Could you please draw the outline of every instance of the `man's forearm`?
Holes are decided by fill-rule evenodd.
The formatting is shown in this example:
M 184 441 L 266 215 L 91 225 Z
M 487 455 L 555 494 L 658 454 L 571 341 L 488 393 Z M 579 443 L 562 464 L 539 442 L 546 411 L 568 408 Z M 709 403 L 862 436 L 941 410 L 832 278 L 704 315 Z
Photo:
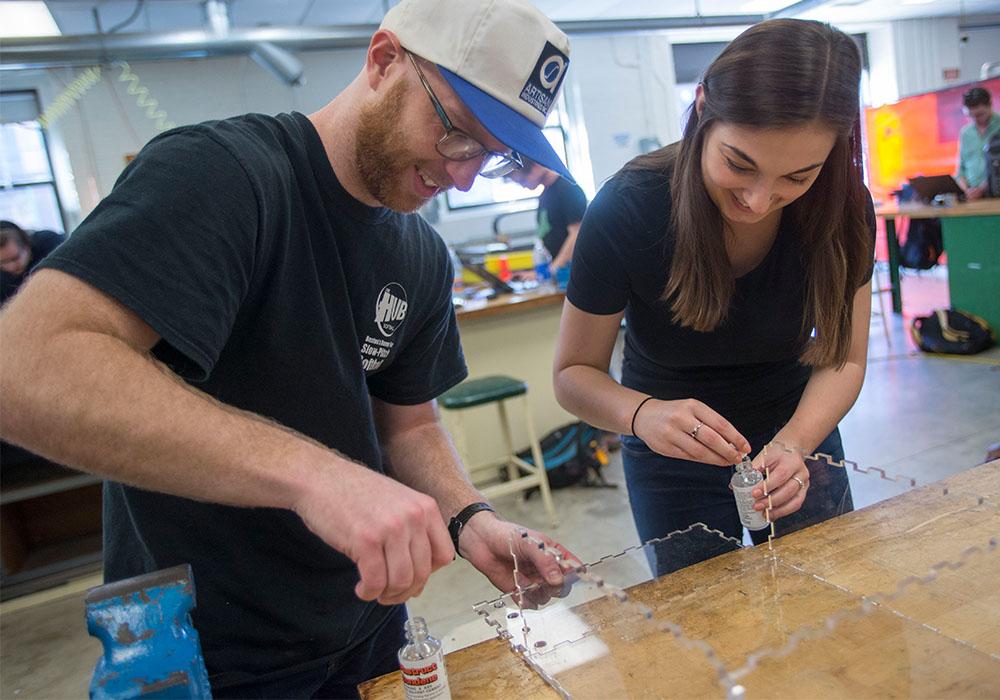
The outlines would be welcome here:
M 4 398 L 0 430 L 5 438 L 57 462 L 136 486 L 190 498 L 243 506 L 292 507 L 300 485 L 309 482 L 311 472 L 334 457 L 328 450 L 302 436 L 262 418 L 219 403 L 188 386 L 150 356 L 119 339 L 99 333 L 80 330 L 48 337 L 43 347 L 9 348 L 0 369 L 0 391 Z M 16 325 L 24 321 L 4 318 L 0 332 L 23 338 Z
M 435 422 L 413 427 L 392 436 L 381 446 L 389 474 L 402 483 L 436 499 L 443 517 L 448 520 L 469 504 L 485 500 L 471 482 L 461 463 L 460 458 L 448 433 L 440 423 Z

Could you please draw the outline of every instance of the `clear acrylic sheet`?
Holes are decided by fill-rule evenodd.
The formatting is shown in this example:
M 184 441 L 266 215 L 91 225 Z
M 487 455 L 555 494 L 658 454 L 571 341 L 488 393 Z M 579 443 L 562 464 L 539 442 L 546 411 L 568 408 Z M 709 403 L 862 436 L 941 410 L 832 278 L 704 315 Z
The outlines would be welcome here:
M 998 494 L 968 494 L 932 485 L 921 490 L 917 504 L 902 513 L 876 504 L 874 525 L 847 518 L 809 543 L 809 550 L 776 539 L 760 547 L 741 548 L 738 542 L 701 524 L 586 565 L 563 561 L 569 586 L 551 601 L 530 585 L 475 609 L 541 677 L 566 698 L 706 696 L 919 697 L 990 695 L 1000 682 L 1000 575 Z M 916 486 L 915 480 L 819 455 L 806 455 L 809 468 L 848 469 L 853 479 L 869 479 L 903 492 Z M 741 550 L 723 560 L 702 562 L 654 581 L 650 567 L 657 560 L 692 548 L 717 554 Z M 912 545 L 930 527 L 939 537 Z

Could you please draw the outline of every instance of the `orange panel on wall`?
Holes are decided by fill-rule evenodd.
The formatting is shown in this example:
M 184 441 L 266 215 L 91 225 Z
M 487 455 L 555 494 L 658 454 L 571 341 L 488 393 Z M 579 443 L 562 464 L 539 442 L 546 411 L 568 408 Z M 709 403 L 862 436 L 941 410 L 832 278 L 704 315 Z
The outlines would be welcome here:
M 890 192 L 898 189 L 912 176 L 954 174 L 957 168 L 958 138 L 961 129 L 969 120 L 962 112 L 962 94 L 971 87 L 980 84 L 994 96 L 994 109 L 1000 102 L 1000 77 L 904 98 L 898 102 L 864 110 L 868 154 L 869 184 L 875 200 L 888 201 Z

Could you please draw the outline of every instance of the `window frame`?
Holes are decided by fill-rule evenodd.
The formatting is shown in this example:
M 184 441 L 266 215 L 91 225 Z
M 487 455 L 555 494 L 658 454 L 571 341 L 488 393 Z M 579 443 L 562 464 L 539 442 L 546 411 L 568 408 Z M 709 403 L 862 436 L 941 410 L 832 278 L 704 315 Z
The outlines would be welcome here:
M 68 233 L 67 219 L 58 186 L 56 181 L 51 151 L 46 128 L 39 125 L 37 118 L 27 122 L 11 122 L 0 125 L 17 124 L 25 128 L 33 128 L 38 130 L 40 134 L 48 168 L 48 179 L 22 183 L 14 182 L 8 183 L 0 182 L 0 191 L 13 191 L 19 188 L 35 187 L 48 185 L 52 189 L 58 211 L 59 219 L 62 223 L 63 233 Z M 13 89 L 11 90 L 0 90 L 0 96 L 13 95 L 30 95 L 33 101 L 38 115 L 42 114 L 41 103 L 37 89 Z

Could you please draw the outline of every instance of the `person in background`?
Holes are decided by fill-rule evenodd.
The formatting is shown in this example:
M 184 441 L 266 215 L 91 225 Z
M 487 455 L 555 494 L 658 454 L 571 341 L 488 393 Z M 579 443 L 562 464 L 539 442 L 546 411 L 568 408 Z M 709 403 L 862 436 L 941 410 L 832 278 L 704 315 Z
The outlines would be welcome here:
M 537 213 L 537 232 L 553 259 L 551 265 L 553 273 L 571 262 L 576 239 L 587 205 L 586 195 L 575 182 L 527 158 L 523 163 L 523 167 L 510 173 L 507 178 L 532 191 L 539 186 L 545 188 L 539 197 Z
M 1000 116 L 992 110 L 990 93 L 983 87 L 973 87 L 963 94 L 963 111 L 972 121 L 963 127 L 959 136 L 959 150 L 956 180 L 964 192 L 967 200 L 972 201 L 988 195 L 987 164 L 984 148 L 996 134 L 1000 134 Z
M 45 230 L 36 231 L 30 234 L 15 223 L 4 220 L 0 222 L 0 304 L 5 302 L 18 291 L 30 272 L 48 255 L 56 249 L 66 239 L 63 235 L 53 231 Z
M 862 180 L 859 87 L 862 61 L 851 37 L 823 23 L 780 18 L 755 25 L 733 40 L 706 70 L 680 142 L 634 159 L 606 183 L 588 209 L 577 242 L 554 364 L 555 391 L 561 405 L 591 425 L 620 433 L 630 503 L 639 535 L 645 542 L 701 522 L 739 541 L 744 533 L 730 485 L 732 466 L 749 453 L 758 472 L 767 470 L 766 490 L 772 500 L 771 518 L 778 536 L 853 509 L 846 470 L 802 458 L 817 451 L 843 459 L 838 423 L 856 400 L 865 377 L 875 233 L 874 208 Z M 717 546 L 672 547 L 654 562 L 659 575 L 719 553 Z M 622 315 L 627 319 L 622 382 L 615 382 L 607 372 Z M 765 510 L 765 484 L 752 491 L 755 511 Z M 769 528 L 750 533 L 755 544 L 767 539 Z
M 467 377 L 452 302 L 452 271 L 446 244 L 415 211 L 443 189 L 468 190 L 477 176 L 500 177 L 519 165 L 520 153 L 565 172 L 541 131 L 568 67 L 568 38 L 526 0 L 403 0 L 392 7 L 370 42 L 359 74 L 315 114 L 247 115 L 173 129 L 153 139 L 125 169 L 112 191 L 0 314 L 5 351 L 0 359 L 0 436 L 59 462 L 104 476 L 105 580 L 110 581 L 190 562 L 199 600 L 193 615 L 215 697 L 357 697 L 357 683 L 397 668 L 408 599 L 421 593 L 431 573 L 461 555 L 503 591 L 513 590 L 513 553 L 529 581 L 558 586 L 564 581 L 557 559 L 520 536 L 522 528 L 497 516 L 469 481 L 437 413 L 435 398 Z

